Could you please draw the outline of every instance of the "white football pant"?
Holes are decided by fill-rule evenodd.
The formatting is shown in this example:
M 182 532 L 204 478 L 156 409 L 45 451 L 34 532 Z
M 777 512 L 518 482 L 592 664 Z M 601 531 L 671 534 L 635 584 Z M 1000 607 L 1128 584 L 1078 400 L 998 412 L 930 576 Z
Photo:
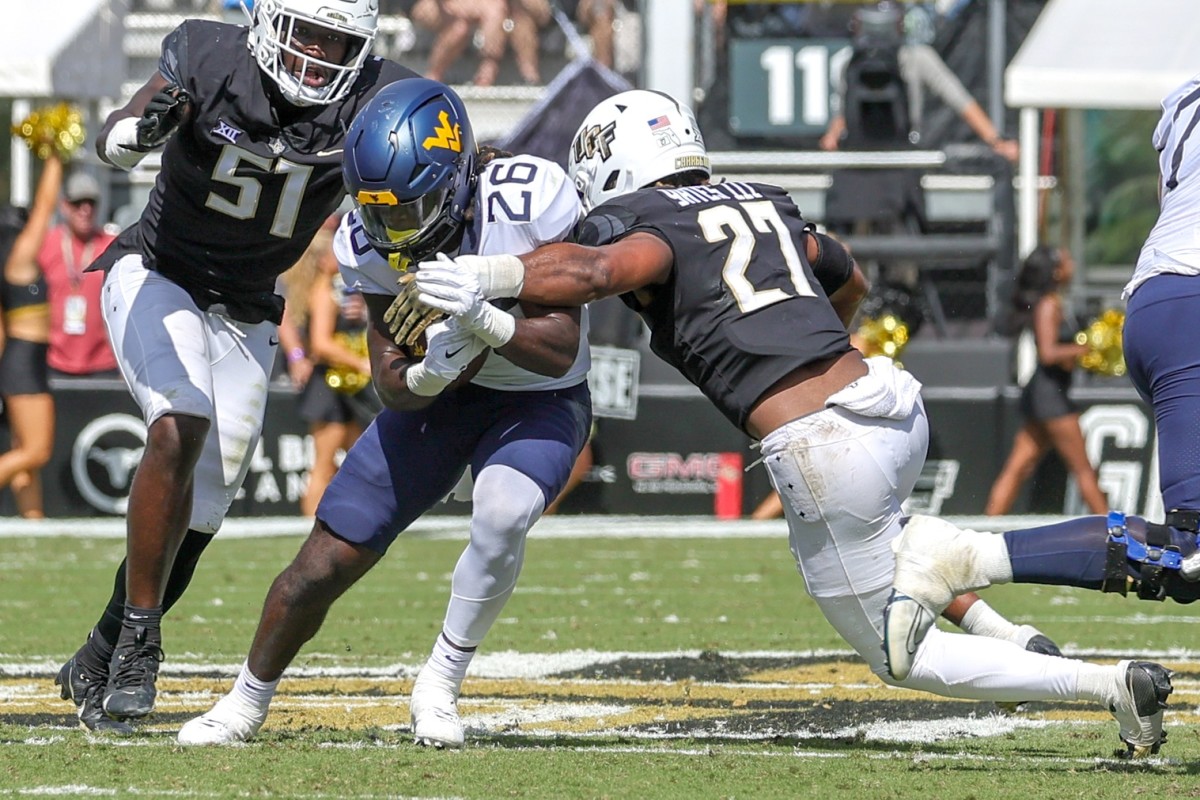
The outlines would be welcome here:
M 884 360 L 869 359 L 870 373 L 830 398 L 838 404 L 786 424 L 762 439 L 762 452 L 774 486 L 780 494 L 788 524 L 790 546 L 808 590 L 834 628 L 886 683 L 897 684 L 887 673 L 883 648 L 883 613 L 890 593 L 895 561 L 890 545 L 901 529 L 901 505 L 913 489 L 924 462 L 929 440 L 928 422 L 919 397 L 919 383 Z M 1001 701 L 1075 699 L 1080 662 L 1030 653 L 1009 641 L 950 633 L 933 629 L 922 645 L 909 678 L 897 685 L 952 697 Z
M 148 427 L 166 413 L 208 418 L 212 425 L 195 470 L 193 508 L 189 528 L 204 533 L 217 532 L 247 473 L 262 430 L 269 380 L 274 361 L 276 326 L 270 321 L 251 325 L 200 310 L 186 291 L 172 280 L 145 268 L 139 255 L 128 255 L 118 260 L 106 277 L 103 292 L 104 318 L 117 363 Z

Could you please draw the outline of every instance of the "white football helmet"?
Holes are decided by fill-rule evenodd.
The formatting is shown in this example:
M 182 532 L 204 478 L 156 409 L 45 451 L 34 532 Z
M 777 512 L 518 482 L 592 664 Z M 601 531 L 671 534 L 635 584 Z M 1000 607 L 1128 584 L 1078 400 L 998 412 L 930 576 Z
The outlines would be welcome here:
M 248 43 L 261 69 L 276 82 L 287 100 L 297 106 L 325 105 L 336 102 L 345 96 L 369 54 L 378 26 L 379 0 L 255 0 Z M 310 57 L 297 47 L 293 35 L 296 25 L 314 24 L 346 35 L 348 40 L 346 54 L 342 63 L 333 63 Z M 327 76 L 322 86 L 309 86 L 302 78 L 310 67 L 320 68 Z M 295 72 L 284 65 L 284 56 L 293 56 L 299 63 Z
M 602 101 L 588 114 L 575 135 L 568 158 L 568 172 L 582 198 L 583 207 L 588 211 L 606 201 L 645 187 L 676 173 L 698 170 L 711 175 L 710 161 L 694 115 L 690 108 L 659 92 L 647 90 L 633 90 L 621 93 Z

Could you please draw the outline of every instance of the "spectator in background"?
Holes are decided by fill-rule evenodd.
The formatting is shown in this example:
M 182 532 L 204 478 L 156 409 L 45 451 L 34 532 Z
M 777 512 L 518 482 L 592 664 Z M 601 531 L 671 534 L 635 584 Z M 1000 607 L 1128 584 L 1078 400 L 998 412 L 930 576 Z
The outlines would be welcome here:
M 928 45 L 904 39 L 904 13 L 896 2 L 882 2 L 855 12 L 850 28 L 855 50 L 839 80 L 835 113 L 820 140 L 820 148 L 829 152 L 868 139 L 861 146 L 873 147 L 878 144 L 863 126 L 870 124 L 870 110 L 864 114 L 855 94 L 866 90 L 877 96 L 884 82 L 902 85 L 903 96 L 895 100 L 904 104 L 903 109 L 889 109 L 886 114 L 895 113 L 908 128 L 908 143 L 919 143 L 927 89 L 931 91 L 959 113 L 968 126 L 995 152 L 1009 161 L 1016 161 L 1019 149 L 1015 141 L 1001 136 L 988 116 L 934 49 Z M 891 71 L 893 75 L 885 77 L 883 71 Z
M 49 231 L 38 253 L 37 262 L 46 280 L 50 310 L 49 346 L 47 360 L 52 376 L 81 376 L 120 377 L 115 358 L 109 345 L 102 315 L 100 296 L 105 277 L 99 273 L 84 273 L 85 268 L 107 248 L 116 236 L 103 230 L 97 219 L 97 209 L 101 193 L 99 183 L 89 173 L 77 171 L 67 179 L 59 210 L 63 222 Z
M 371 367 L 366 345 L 368 319 L 365 299 L 360 292 L 347 291 L 333 252 L 333 232 L 324 228 L 314 239 L 309 251 L 316 268 L 308 290 L 308 331 L 309 353 L 316 367 L 303 390 L 298 413 L 309 425 L 314 451 L 305 494 L 301 501 L 301 513 L 313 517 L 319 501 L 338 468 L 338 451 L 347 452 L 382 407 L 371 383 Z
M 551 9 L 547 0 L 509 0 L 508 7 L 509 15 L 504 25 L 510 34 L 513 53 L 521 79 L 527 85 L 538 85 L 542 83 L 540 72 L 540 44 L 539 31 L 551 20 Z
M 412 11 L 412 18 L 415 23 L 436 33 L 425 72 L 426 77 L 444 82 L 448 70 L 478 32 L 480 39 L 480 61 L 473 80 L 476 86 L 490 86 L 495 83 L 506 46 L 505 24 L 508 14 L 506 0 L 418 0 Z
M 616 11 L 616 5 L 622 0 L 577 0 L 573 3 L 564 3 L 565 6 L 574 5 L 574 9 L 567 9 L 579 27 L 586 31 L 591 41 L 592 57 L 599 63 L 608 68 L 614 68 L 614 31 L 613 27 Z
M 297 262 L 279 277 L 276 290 L 285 300 L 283 315 L 278 331 L 282 361 L 293 390 L 302 391 L 311 378 L 315 365 L 308 350 L 307 335 L 310 311 L 309 303 L 311 287 L 316 280 L 319 267 L 318 248 L 311 243 Z M 328 218 L 314 240 L 335 230 L 339 216 L 336 212 Z
M 37 263 L 37 256 L 51 223 L 62 182 L 63 164 L 57 152 L 52 151 L 44 162 L 31 210 L 28 215 L 16 210 L 5 215 L 5 223 L 0 230 L 0 252 L 3 256 L 3 274 L 0 283 L 0 309 L 3 313 L 4 347 L 0 359 L 0 393 L 10 428 L 11 448 L 0 456 L 0 489 L 11 486 L 20 516 L 27 518 L 44 518 L 44 512 L 39 471 L 51 458 L 55 422 L 53 400 L 49 390 L 47 354 L 50 331 L 50 313 L 45 279 Z
M 991 489 L 985 511 L 986 515 L 1003 515 L 1011 509 L 1023 483 L 1028 480 L 1047 451 L 1052 447 L 1057 451 L 1076 482 L 1083 500 L 1092 514 L 1106 514 L 1108 509 L 1107 498 L 1099 486 L 1096 471 L 1088 460 L 1078 412 L 1068 395 L 1073 372 L 1088 346 L 1075 343 L 1076 328 L 1064 310 L 1063 290 L 1070 284 L 1074 271 L 1074 262 L 1069 252 L 1059 248 L 1039 246 L 1024 260 L 1017 278 L 1008 328 L 1010 333 L 1020 336 L 1031 333 L 1036 351 L 1036 366 L 1023 388 L 1020 404 L 1024 424 L 1017 434 L 1007 460 Z

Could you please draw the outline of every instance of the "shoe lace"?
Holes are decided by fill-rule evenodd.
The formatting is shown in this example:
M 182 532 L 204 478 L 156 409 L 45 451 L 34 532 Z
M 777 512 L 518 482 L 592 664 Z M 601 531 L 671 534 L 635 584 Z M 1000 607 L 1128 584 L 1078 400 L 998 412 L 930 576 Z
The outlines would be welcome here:
M 158 670 L 157 664 L 165 660 L 165 654 L 158 644 L 148 641 L 145 628 L 139 627 L 136 631 L 133 644 L 128 645 L 129 651 L 119 654 L 119 665 L 111 679 L 115 690 L 141 685 L 156 678 Z

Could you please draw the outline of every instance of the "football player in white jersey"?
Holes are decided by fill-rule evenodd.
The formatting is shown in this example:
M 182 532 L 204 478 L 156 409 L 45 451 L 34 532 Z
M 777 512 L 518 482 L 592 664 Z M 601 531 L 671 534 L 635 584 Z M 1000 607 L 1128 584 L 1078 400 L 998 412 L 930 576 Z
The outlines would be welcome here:
M 410 708 L 416 741 L 440 747 L 462 747 L 465 733 L 455 705 L 467 666 L 513 590 L 521 568 L 526 533 L 565 484 L 590 427 L 591 414 L 587 383 L 586 310 L 517 303 L 503 309 L 486 302 L 425 329 L 424 355 L 394 342 L 384 320 L 398 295 L 398 270 L 440 251 L 471 253 L 527 252 L 542 243 L 563 240 L 582 213 L 575 189 L 559 165 L 530 156 L 480 157 L 462 102 L 449 87 L 429 79 L 402 81 L 383 89 L 355 120 L 348 134 L 343 172 L 357 207 L 340 226 L 334 246 L 347 284 L 365 293 L 371 317 L 369 340 L 374 382 L 385 408 L 351 450 L 319 504 L 313 530 L 291 565 L 274 580 L 248 658 L 231 690 L 207 713 L 183 725 L 177 739 L 184 744 L 219 744 L 246 740 L 261 728 L 279 677 L 303 644 L 315 635 L 331 603 L 379 561 L 395 537 L 454 488 L 467 469 L 473 479 L 470 541 L 456 565 L 443 628 L 415 682 Z
M 1192 602 L 1200 598 L 1200 451 L 1195 445 L 1196 420 L 1200 418 L 1200 361 L 1196 354 L 1194 326 L 1200 303 L 1200 240 L 1195 223 L 1200 212 L 1200 138 L 1194 133 L 1200 118 L 1200 73 L 1171 92 L 1162 102 L 1162 115 L 1152 138 L 1160 166 L 1160 214 L 1140 252 L 1135 270 L 1123 293 L 1127 303 L 1122 343 L 1128 374 L 1139 394 L 1153 409 L 1157 434 L 1160 488 L 1166 515 L 1162 524 L 1116 511 L 1048 526 L 1008 531 L 998 535 L 960 529 L 939 519 L 914 518 L 899 541 L 894 591 L 888 614 L 889 640 L 921 642 L 939 607 L 957 594 L 1005 582 L 1065 585 L 1136 595 L 1142 599 Z M 1161 669 L 1147 669 L 1163 701 L 1171 685 Z M 1148 747 L 1130 743 L 1134 756 L 1157 751 L 1161 738 Z M 907 669 L 908 654 L 899 651 L 893 659 Z M 1149 681 L 1142 679 L 1144 697 L 1150 698 Z

